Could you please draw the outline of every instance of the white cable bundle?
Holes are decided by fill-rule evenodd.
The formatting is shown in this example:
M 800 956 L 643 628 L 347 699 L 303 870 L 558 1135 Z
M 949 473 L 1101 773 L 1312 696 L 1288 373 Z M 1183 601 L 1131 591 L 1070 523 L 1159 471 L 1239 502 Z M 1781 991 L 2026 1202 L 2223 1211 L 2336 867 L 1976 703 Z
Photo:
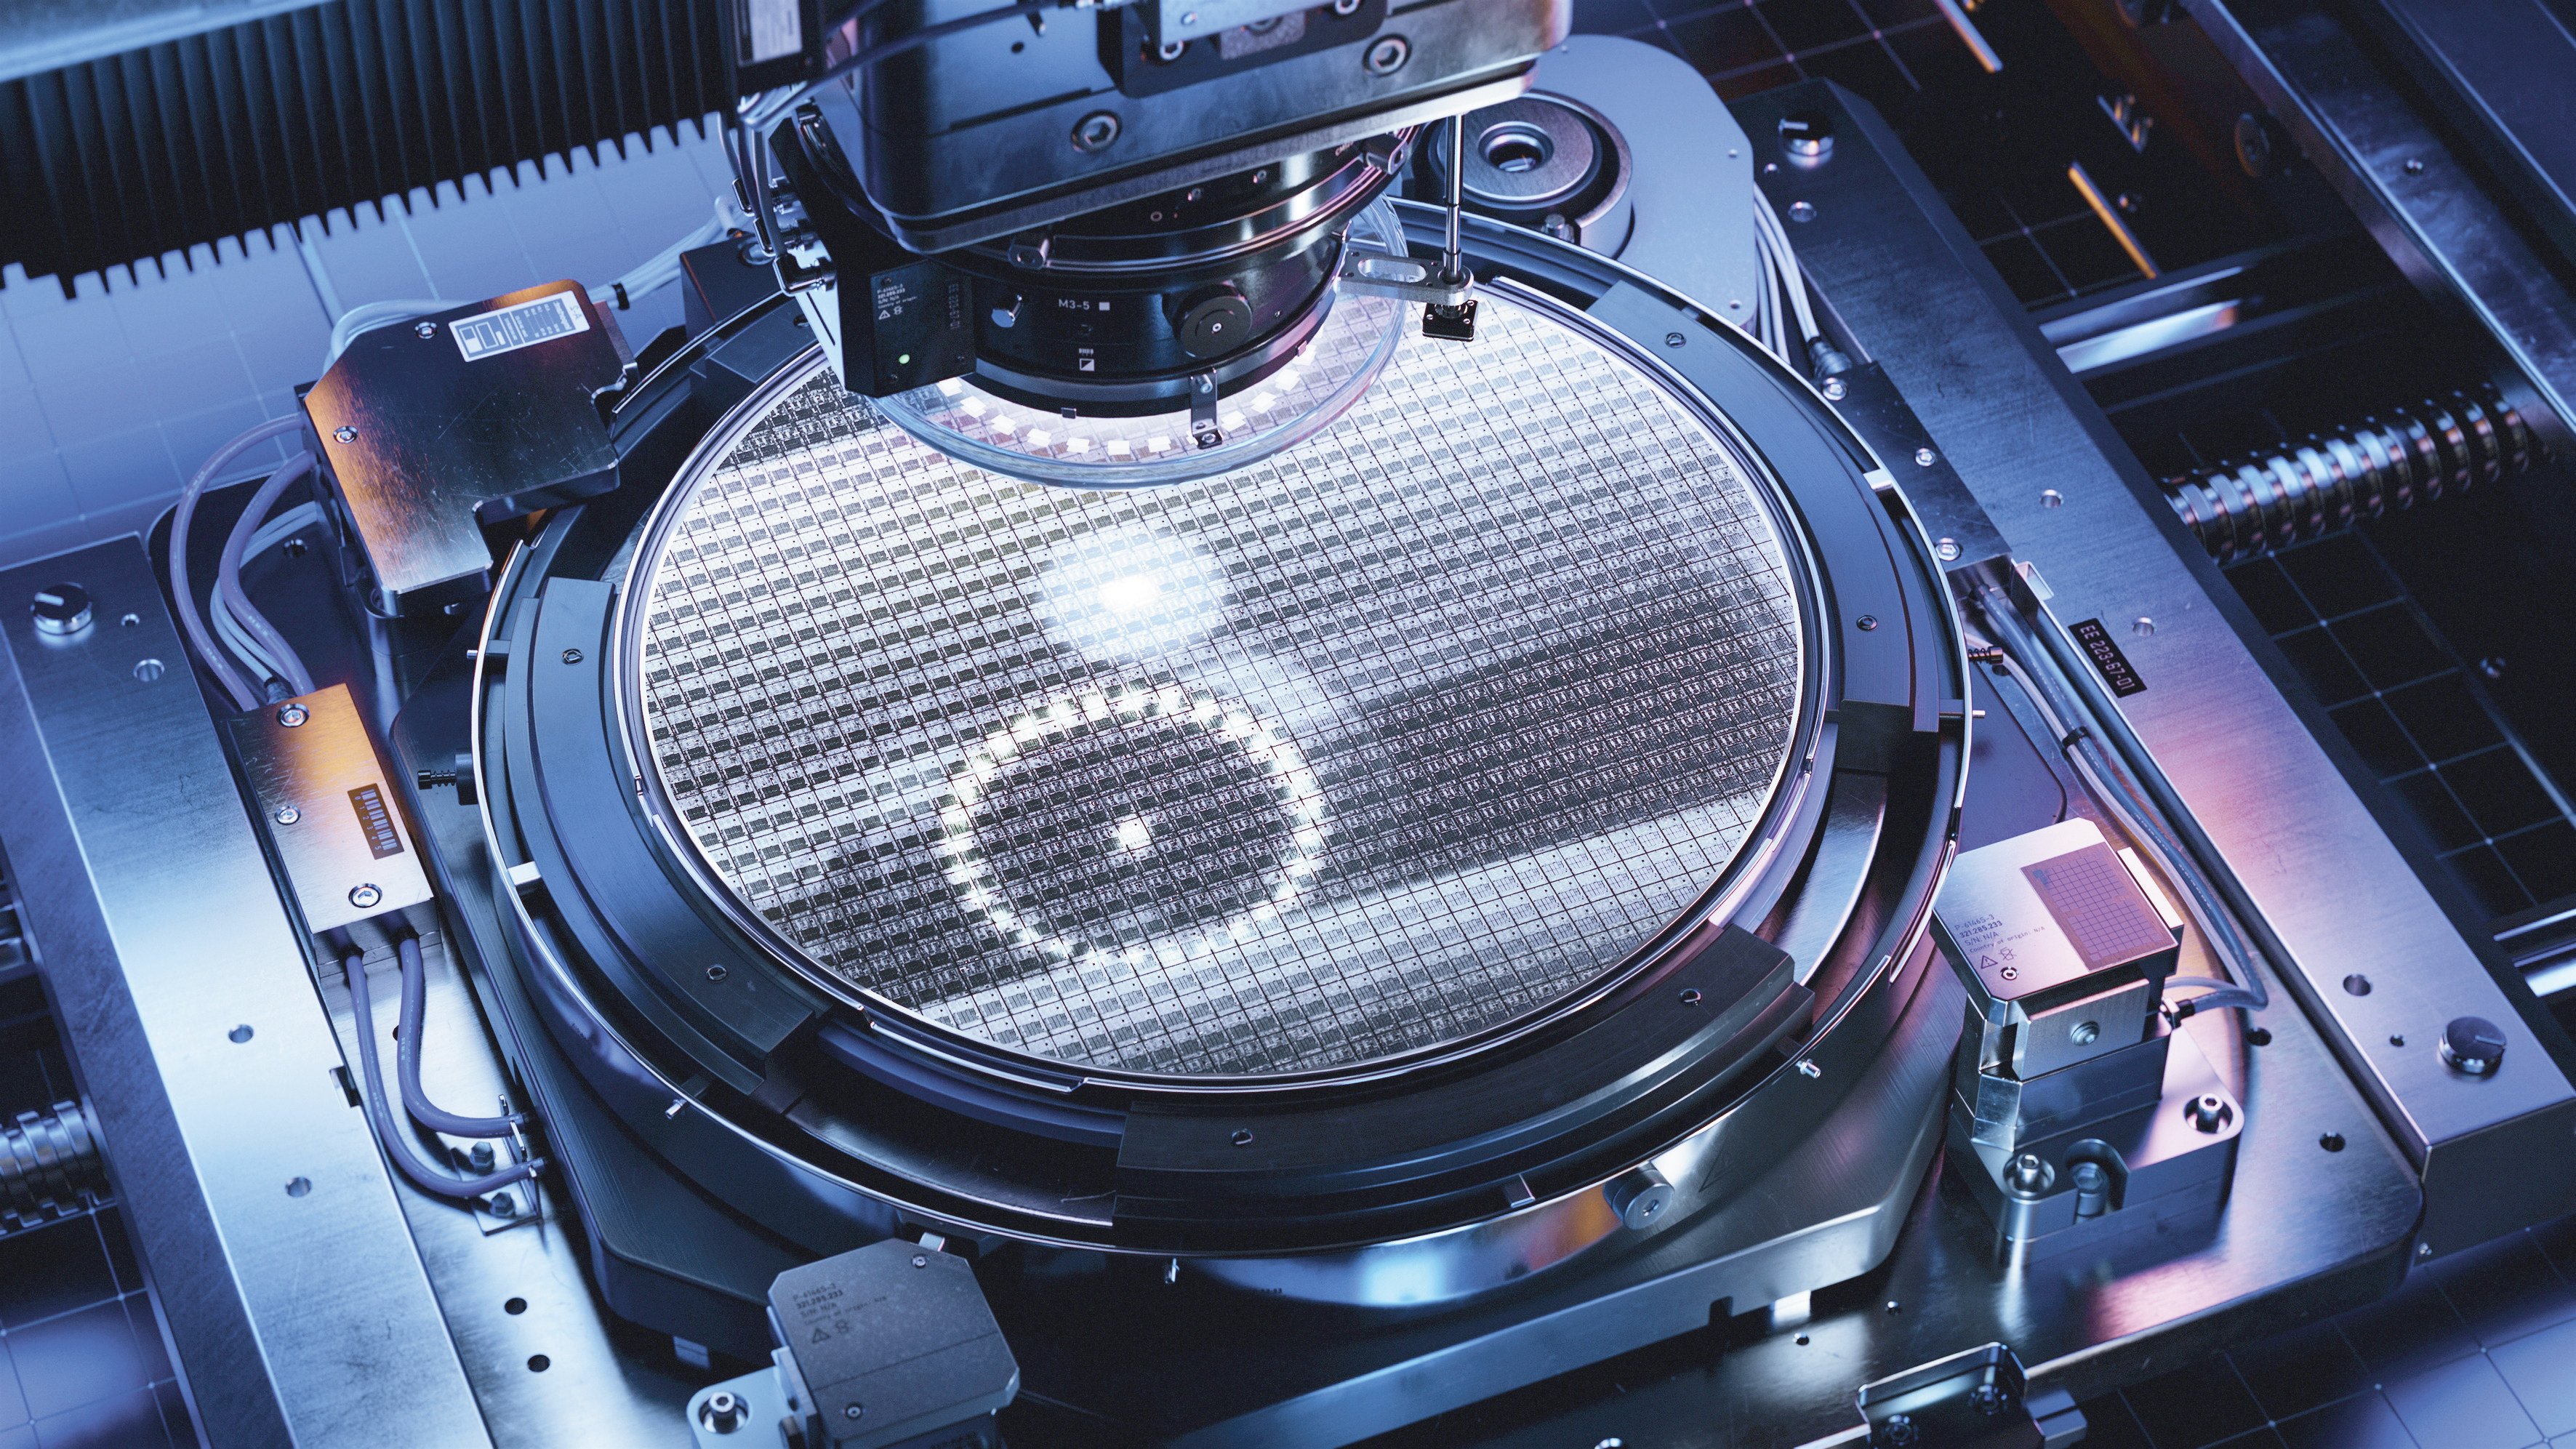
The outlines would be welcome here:
M 1791 341 L 1803 345 L 1811 358 L 1822 337 L 1811 306 L 1801 270 L 1781 220 L 1766 194 L 1756 188 L 1753 194 L 1758 268 L 1761 276 L 1752 335 L 1769 351 L 1796 369 L 1801 365 Z

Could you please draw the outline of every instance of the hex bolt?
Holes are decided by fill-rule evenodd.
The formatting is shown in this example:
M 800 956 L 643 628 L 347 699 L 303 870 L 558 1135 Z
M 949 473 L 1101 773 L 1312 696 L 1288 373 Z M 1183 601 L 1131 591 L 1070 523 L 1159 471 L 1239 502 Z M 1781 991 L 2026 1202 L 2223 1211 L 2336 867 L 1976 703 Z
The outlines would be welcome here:
M 68 636 L 88 627 L 92 620 L 91 598 L 83 587 L 76 583 L 60 583 L 38 589 L 33 596 L 31 613 L 38 633 L 56 636 Z
M 309 709 L 301 704 L 289 703 L 278 709 L 274 715 L 278 724 L 287 728 L 296 728 L 306 723 L 310 717 Z
M 738 1430 L 747 1418 L 747 1406 L 739 1396 L 729 1391 L 720 1391 L 710 1395 L 700 1408 L 699 1417 L 703 1426 L 711 1432 L 718 1434 L 729 1434 Z
M 1077 122 L 1071 133 L 1071 142 L 1078 151 L 1088 153 L 1101 151 L 1117 141 L 1123 130 L 1122 122 L 1116 114 L 1105 111 L 1098 111 L 1086 115 Z
M 1847 396 L 1848 387 L 1840 377 L 1829 377 L 1823 382 L 1821 389 L 1823 396 L 1830 401 L 1841 401 Z
M 2499 1067 L 2506 1048 L 2506 1038 L 2501 1029 L 2486 1019 L 2473 1016 L 2463 1016 L 2450 1021 L 2444 1029 L 2440 1046 L 2441 1059 L 2455 1071 L 2472 1076 L 2492 1075 Z
M 352 426 L 344 424 L 335 428 L 332 435 L 335 440 L 344 444 L 355 441 L 358 435 L 357 430 Z
M 507 1191 L 493 1193 L 489 1201 L 488 1208 L 493 1216 L 504 1219 L 516 1218 L 520 1210 L 515 1195 Z
M 468 1153 L 468 1161 L 477 1173 L 489 1173 L 496 1163 L 496 1155 L 492 1144 L 487 1141 L 474 1143 Z
M 383 893 L 377 885 L 370 883 L 363 883 L 350 890 L 347 898 L 353 906 L 363 909 L 373 908 L 383 900 Z
M 1962 547 L 1955 538 L 1943 537 L 1935 542 L 1934 550 L 1938 558 L 1944 562 L 1956 561 L 1962 554 Z

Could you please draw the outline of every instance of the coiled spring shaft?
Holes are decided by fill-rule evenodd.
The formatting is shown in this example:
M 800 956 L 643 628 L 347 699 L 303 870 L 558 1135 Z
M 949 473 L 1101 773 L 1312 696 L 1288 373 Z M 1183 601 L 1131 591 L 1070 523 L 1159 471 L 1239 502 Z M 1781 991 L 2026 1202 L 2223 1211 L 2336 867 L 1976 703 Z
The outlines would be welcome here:
M 80 1103 L 65 1101 L 46 1112 L 25 1111 L 0 1126 L 0 1236 L 76 1213 L 106 1191 L 99 1144 Z
M 2532 466 L 2535 450 L 2526 422 L 2490 387 L 2402 407 L 2282 449 L 2164 481 L 2167 496 L 2181 519 L 2219 562 L 2230 563 L 2400 511 L 2441 496 L 2518 475 Z

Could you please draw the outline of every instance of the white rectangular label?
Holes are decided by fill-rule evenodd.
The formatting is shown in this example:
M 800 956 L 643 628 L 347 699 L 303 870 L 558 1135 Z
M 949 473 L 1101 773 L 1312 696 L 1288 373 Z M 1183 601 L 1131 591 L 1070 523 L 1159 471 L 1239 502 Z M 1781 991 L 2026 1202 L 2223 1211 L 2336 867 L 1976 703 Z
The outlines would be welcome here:
M 561 292 L 452 322 L 449 327 L 466 361 L 480 360 L 558 337 L 586 331 L 590 325 L 573 293 Z
M 747 0 L 744 39 L 750 63 L 757 64 L 796 54 L 802 48 L 800 0 Z

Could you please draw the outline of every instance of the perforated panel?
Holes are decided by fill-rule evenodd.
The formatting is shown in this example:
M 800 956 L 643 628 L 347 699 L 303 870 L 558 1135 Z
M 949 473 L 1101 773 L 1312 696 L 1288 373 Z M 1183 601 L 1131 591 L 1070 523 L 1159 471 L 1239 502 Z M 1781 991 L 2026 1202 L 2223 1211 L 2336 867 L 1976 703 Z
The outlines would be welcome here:
M 1262 463 L 1190 484 L 1093 492 L 1014 482 L 947 459 L 886 424 L 819 370 L 783 393 L 692 483 L 648 570 L 639 681 L 648 731 L 672 810 L 740 901 L 841 980 L 947 1027 L 1050 1059 L 1180 1075 L 1272 1073 L 1349 1065 L 1456 1040 L 1542 1006 L 1618 965 L 1704 896 L 1742 846 L 1782 773 L 1803 680 L 1797 593 L 1774 525 L 1721 440 L 1629 364 L 1564 324 L 1494 295 L 1471 345 L 1411 342 L 1352 413 L 1319 437 Z

